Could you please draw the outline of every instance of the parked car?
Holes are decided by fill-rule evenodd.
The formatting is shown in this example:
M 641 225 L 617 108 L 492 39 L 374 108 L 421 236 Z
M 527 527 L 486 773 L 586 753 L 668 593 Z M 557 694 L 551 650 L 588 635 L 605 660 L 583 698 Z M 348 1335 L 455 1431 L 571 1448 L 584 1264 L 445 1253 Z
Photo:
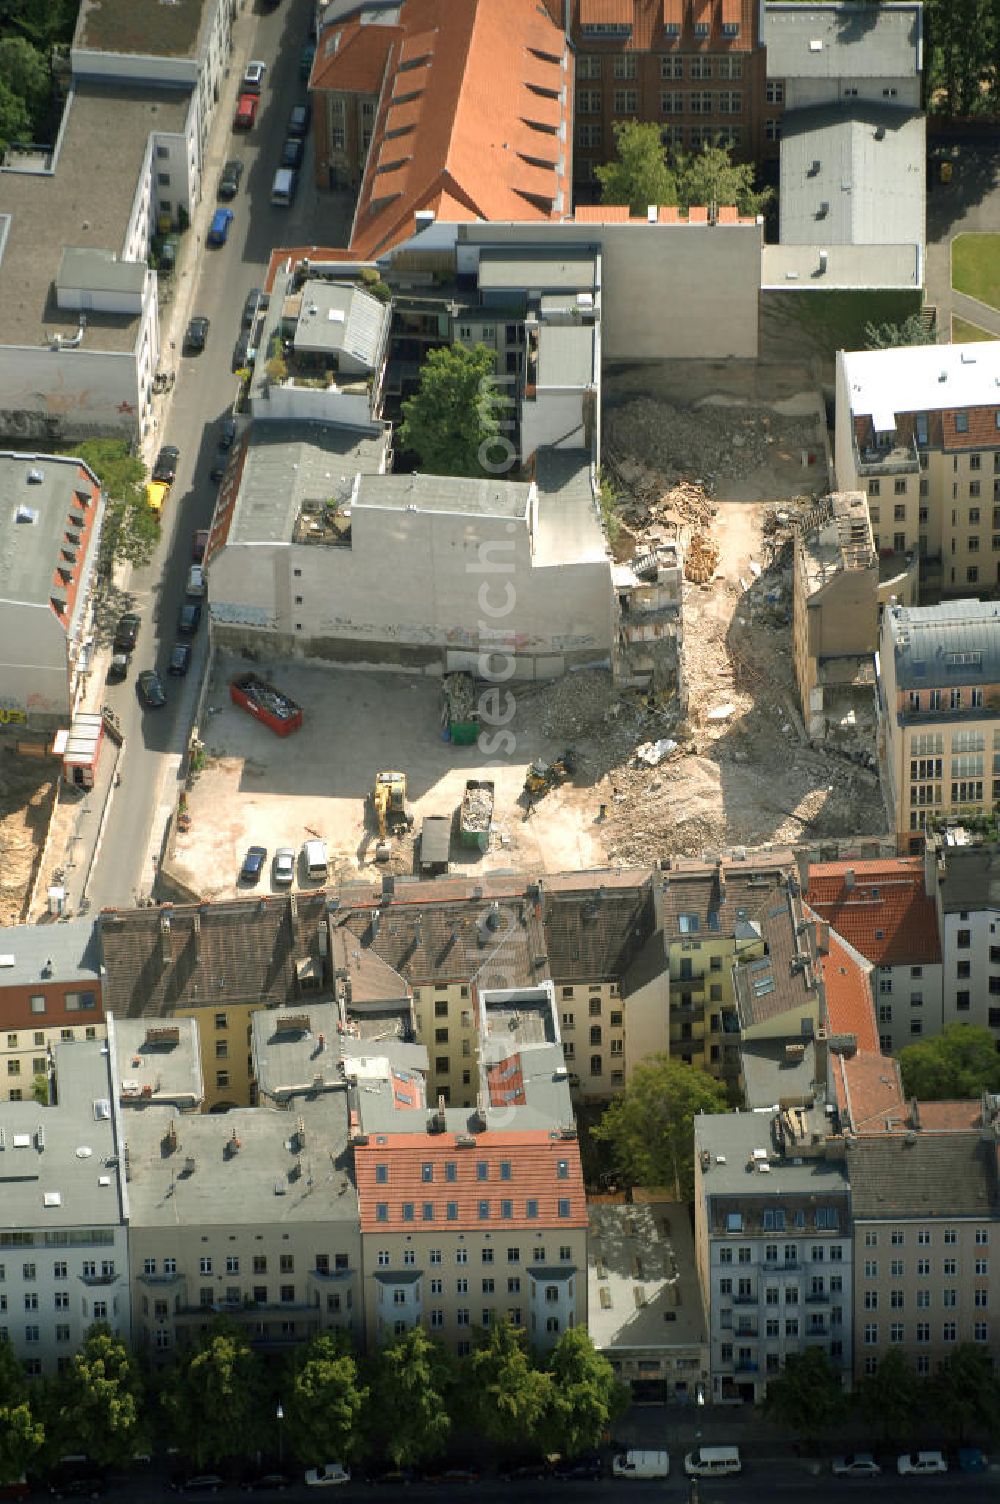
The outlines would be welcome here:
M 303 156 L 304 146 L 302 138 L 288 137 L 285 141 L 282 149 L 281 162 L 282 167 L 297 169 L 301 164 Z
M 185 349 L 197 352 L 203 351 L 206 346 L 211 321 L 205 316 L 196 315 L 189 321 L 185 335 L 184 343 Z
M 264 61 L 254 60 L 249 62 L 246 66 L 241 87 L 242 92 L 247 93 L 260 94 L 267 66 Z
M 948 1465 L 942 1453 L 936 1450 L 928 1450 L 901 1454 L 897 1460 L 897 1470 L 900 1475 L 933 1475 L 947 1473 Z
M 238 192 L 244 170 L 244 163 L 238 159 L 232 159 L 226 162 L 222 171 L 217 192 L 220 199 L 227 200 L 234 198 Z
M 221 421 L 218 440 L 220 448 L 229 449 L 233 445 L 237 431 L 237 425 L 235 417 L 231 414 L 227 414 Z
M 204 558 L 207 547 L 210 533 L 208 529 L 197 529 L 192 536 L 192 558 L 194 562 L 200 563 Z
M 960 1471 L 967 1472 L 978 1472 L 985 1471 L 988 1465 L 987 1455 L 979 1447 L 969 1446 L 958 1448 L 958 1463 Z
M 549 1477 L 552 1469 L 544 1459 L 529 1459 L 529 1460 L 511 1463 L 501 1474 L 502 1481 L 507 1482 L 534 1481 Z
M 555 1477 L 565 1480 L 587 1481 L 600 1479 L 602 1472 L 602 1462 L 599 1454 L 595 1452 L 582 1455 L 578 1458 L 564 1459 L 556 1463 L 553 1470 Z
M 278 1492 L 286 1490 L 290 1485 L 290 1480 L 287 1476 L 277 1473 L 269 1473 L 247 1481 L 244 1485 L 245 1490 L 251 1492 L 266 1492 L 271 1491 Z
M 206 592 L 206 576 L 203 567 L 199 564 L 192 564 L 189 569 L 186 587 L 186 593 L 190 596 L 204 596 Z
M 228 466 L 229 458 L 229 451 L 227 447 L 220 445 L 216 450 L 210 465 L 209 471 L 210 477 L 213 481 L 220 481 L 224 475 Z
M 296 862 L 296 854 L 292 848 L 281 847 L 276 849 L 273 860 L 272 880 L 276 886 L 289 886 L 294 882 Z M 328 1467 L 340 1467 L 340 1464 L 329 1464 Z M 336 1481 L 347 1481 L 342 1478 Z
M 316 52 L 316 42 L 310 39 L 302 47 L 299 59 L 299 76 L 302 81 L 309 81 Z
M 164 238 L 157 257 L 157 271 L 166 274 L 171 274 L 175 270 L 178 248 L 178 238 L 174 235 L 169 235 Z
M 130 654 L 126 652 L 114 652 L 110 662 L 107 676 L 108 682 L 121 682 L 126 678 L 130 664 Z
M 172 649 L 168 665 L 168 674 L 175 676 L 185 676 L 188 672 L 192 657 L 192 646 L 188 643 L 176 643 Z
M 177 446 L 171 445 L 165 445 L 160 448 L 152 470 L 152 481 L 172 485 L 176 477 L 176 473 L 180 452 Z
M 230 227 L 234 217 L 233 211 L 227 207 L 222 207 L 217 209 L 213 215 L 206 238 L 207 244 L 214 246 L 221 246 L 226 243 Z
M 248 332 L 244 332 L 239 335 L 234 346 L 231 364 L 231 368 L 234 373 L 248 367 L 252 359 L 253 349 Z
M 881 1472 L 881 1468 L 871 1453 L 859 1452 L 844 1455 L 835 1459 L 832 1466 L 833 1474 L 839 1476 L 862 1477 L 869 1477 L 878 1476 Z
M 338 1462 L 332 1462 L 306 1470 L 305 1481 L 306 1485 L 316 1487 L 336 1486 L 351 1482 L 351 1471 Z M 281 855 L 281 850 L 275 856 Z
M 50 1485 L 50 1493 L 55 1499 L 74 1498 L 98 1499 L 106 1492 L 106 1484 L 102 1475 L 95 1474 L 81 1474 L 63 1479 Z
M 251 328 L 262 305 L 262 293 L 260 288 L 254 287 L 248 291 L 245 301 L 241 321 L 241 327 L 245 329 Z
M 164 506 L 170 491 L 170 483 L 149 480 L 146 484 L 145 490 L 147 505 L 159 521 Z
M 166 697 L 159 676 L 155 670 L 148 669 L 141 672 L 138 677 L 138 689 L 141 697 L 146 707 L 151 709 L 162 708 L 166 702 Z
M 113 641 L 114 652 L 131 653 L 135 648 L 141 622 L 140 616 L 133 612 L 126 612 L 121 615 L 116 625 Z
M 197 600 L 186 600 L 179 609 L 177 629 L 181 636 L 191 636 L 195 635 L 200 625 L 202 610 L 201 602 Z
M 257 845 L 251 845 L 245 855 L 239 876 L 239 882 L 250 885 L 254 885 L 259 882 L 267 857 L 267 848 Z
M 425 1470 L 422 1476 L 424 1482 L 440 1485 L 445 1484 L 461 1484 L 478 1482 L 480 1475 L 476 1469 L 468 1467 L 452 1467 L 441 1470 L 430 1468 Z
M 311 107 L 307 102 L 294 106 L 289 117 L 287 133 L 290 137 L 299 138 L 304 138 L 308 132 L 311 116 Z
M 234 118 L 234 129 L 248 130 L 253 127 L 259 106 L 259 95 L 255 92 L 243 92 L 239 97 Z
M 395 1487 L 405 1487 L 416 1481 L 417 1475 L 413 1469 L 389 1469 L 373 1472 L 368 1479 L 374 1485 L 380 1486 L 385 1485 Z
M 224 1480 L 221 1476 L 213 1474 L 200 1474 L 189 1477 L 173 1485 L 179 1491 L 187 1493 L 217 1493 L 224 1485 Z

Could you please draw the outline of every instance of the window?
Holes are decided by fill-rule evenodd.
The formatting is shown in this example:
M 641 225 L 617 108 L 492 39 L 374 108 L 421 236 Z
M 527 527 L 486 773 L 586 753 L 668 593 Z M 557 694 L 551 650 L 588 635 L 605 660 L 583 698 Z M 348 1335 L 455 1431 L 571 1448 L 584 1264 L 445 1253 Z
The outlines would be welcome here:
M 384 1184 L 388 1183 L 389 1173 L 389 1168 L 387 1163 L 377 1163 L 375 1178 L 377 1184 Z
M 613 97 L 613 109 L 615 114 L 622 115 L 634 115 L 637 110 L 637 91 L 633 89 L 614 90 Z
M 603 132 L 601 124 L 593 123 L 578 122 L 576 129 L 578 146 L 585 150 L 597 150 L 601 148 L 603 139 Z
M 903 479 L 896 479 L 894 482 L 894 494 L 898 496 L 903 495 L 905 496 L 907 487 L 905 478 Z
M 974 1341 L 985 1343 L 988 1341 L 988 1323 L 985 1321 L 976 1321 L 974 1324 Z
M 782 104 L 784 96 L 784 88 L 783 81 L 775 80 L 768 80 L 766 86 L 766 102 L 771 105 Z
M 616 55 L 613 60 L 613 75 L 616 80 L 630 80 L 635 79 L 637 71 L 637 63 L 635 54 L 627 53 Z

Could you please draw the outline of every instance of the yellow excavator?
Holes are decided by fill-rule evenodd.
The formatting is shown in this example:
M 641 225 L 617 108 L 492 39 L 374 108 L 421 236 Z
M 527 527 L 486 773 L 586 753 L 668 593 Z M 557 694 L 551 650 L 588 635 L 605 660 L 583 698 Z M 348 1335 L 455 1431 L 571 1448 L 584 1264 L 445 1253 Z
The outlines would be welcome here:
M 412 829 L 413 817 L 407 807 L 407 786 L 406 775 L 400 771 L 385 770 L 377 773 L 373 793 L 373 805 L 378 826 L 379 844 L 387 843 L 389 836 L 401 829 Z

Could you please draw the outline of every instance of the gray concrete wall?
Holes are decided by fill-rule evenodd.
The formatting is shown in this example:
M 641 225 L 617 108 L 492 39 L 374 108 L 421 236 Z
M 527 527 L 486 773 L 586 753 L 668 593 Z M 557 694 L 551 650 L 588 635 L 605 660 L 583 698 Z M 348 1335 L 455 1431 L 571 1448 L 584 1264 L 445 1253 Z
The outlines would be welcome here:
M 66 637 L 64 629 L 48 605 L 37 605 L 9 601 L 0 603 L 0 641 L 3 645 L 0 667 L 0 706 L 5 710 L 24 710 L 29 726 L 67 725 L 70 711 Z
M 19 447 L 43 448 L 54 443 L 107 435 L 130 438 L 135 433 L 140 406 L 136 358 L 133 354 L 80 350 L 60 352 L 44 347 L 0 347 L 0 437 L 17 440 Z

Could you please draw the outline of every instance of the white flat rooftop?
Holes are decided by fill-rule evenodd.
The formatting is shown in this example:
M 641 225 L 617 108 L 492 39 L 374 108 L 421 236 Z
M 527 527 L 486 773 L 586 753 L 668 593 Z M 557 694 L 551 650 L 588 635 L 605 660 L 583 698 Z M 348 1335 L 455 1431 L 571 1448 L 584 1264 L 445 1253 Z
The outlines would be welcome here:
M 857 416 L 884 415 L 890 407 L 894 414 L 935 410 L 995 406 L 1000 412 L 1000 340 L 962 344 L 903 347 L 867 352 L 845 352 L 843 362 L 852 415 Z

